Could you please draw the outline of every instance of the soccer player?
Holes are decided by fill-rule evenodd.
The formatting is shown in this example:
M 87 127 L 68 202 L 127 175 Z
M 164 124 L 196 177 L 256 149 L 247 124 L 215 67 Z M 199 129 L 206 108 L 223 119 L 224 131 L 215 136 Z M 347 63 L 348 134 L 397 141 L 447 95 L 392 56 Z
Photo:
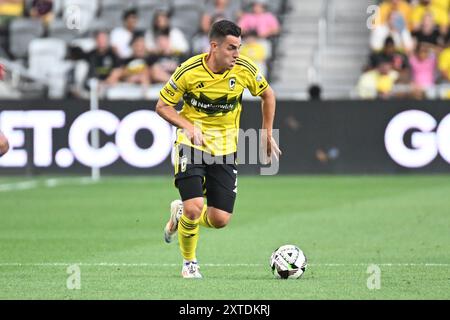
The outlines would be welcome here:
M 160 96 L 156 108 L 157 113 L 168 122 L 177 127 L 175 170 L 175 185 L 179 191 L 182 200 L 172 201 L 170 218 L 164 229 L 165 241 L 170 244 L 177 230 L 180 250 L 183 257 L 182 277 L 187 278 L 201 278 L 196 257 L 196 249 L 199 236 L 199 227 L 222 228 L 228 224 L 232 215 L 237 189 L 237 169 L 236 164 L 237 144 L 243 89 L 248 88 L 252 95 L 261 97 L 262 103 L 262 117 L 263 141 L 268 158 L 272 156 L 278 158 L 280 151 L 272 136 L 272 132 L 275 109 L 275 94 L 254 63 L 239 53 L 241 45 L 241 29 L 233 22 L 222 20 L 213 24 L 209 33 L 210 45 L 209 52 L 194 56 L 180 65 L 160 92 Z M 182 97 L 184 101 L 183 108 L 179 114 L 174 107 Z M 203 201 L 206 195 L 207 204 Z
M 7 139 L 4 134 L 0 131 L 0 157 L 4 155 L 9 149 L 9 144 Z

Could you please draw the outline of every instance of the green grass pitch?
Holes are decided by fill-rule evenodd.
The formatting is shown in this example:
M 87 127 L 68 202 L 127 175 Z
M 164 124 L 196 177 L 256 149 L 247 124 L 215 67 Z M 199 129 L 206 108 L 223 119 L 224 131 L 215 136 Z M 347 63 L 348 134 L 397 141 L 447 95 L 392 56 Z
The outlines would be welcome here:
M 85 184 L 77 178 L 50 179 L 45 177 L 19 184 L 27 178 L 0 178 L 0 299 L 284 299 L 450 299 L 450 176 L 319 176 L 239 177 L 238 196 L 232 221 L 228 228 L 217 230 L 201 228 L 198 255 L 204 280 L 185 280 L 180 277 L 181 265 L 177 242 L 167 246 L 163 241 L 163 227 L 168 217 L 169 202 L 179 196 L 170 177 L 107 177 L 97 183 Z M 297 280 L 275 280 L 270 273 L 268 260 L 273 250 L 282 244 L 297 244 L 308 257 L 309 266 L 302 278 Z M 67 288 L 68 265 L 79 264 L 81 289 L 72 291 Z M 379 289 L 369 290 L 367 267 L 376 263 L 381 271 Z

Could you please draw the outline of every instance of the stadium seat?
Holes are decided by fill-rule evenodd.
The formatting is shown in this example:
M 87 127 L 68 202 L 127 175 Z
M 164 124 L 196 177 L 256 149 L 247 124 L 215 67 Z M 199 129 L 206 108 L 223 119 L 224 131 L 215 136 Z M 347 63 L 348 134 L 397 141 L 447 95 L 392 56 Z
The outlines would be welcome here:
M 78 23 L 80 25 L 72 27 L 80 31 L 80 33 L 84 33 L 88 30 L 91 23 L 95 18 L 97 14 L 98 8 L 98 2 L 94 0 L 95 1 L 85 0 L 64 0 L 63 5 L 63 18 L 67 25 L 74 24 Z M 74 14 L 79 11 L 79 15 L 77 18 Z
M 29 59 L 29 72 L 37 77 L 43 77 L 47 76 L 48 72 L 53 66 L 61 61 L 63 61 L 67 51 L 66 44 L 63 40 L 55 38 L 43 38 L 39 39 L 35 39 L 30 42 L 28 53 Z
M 99 5 L 98 0 L 62 0 L 62 6 L 63 8 L 67 8 L 69 6 L 77 6 L 81 7 L 85 10 L 91 12 L 94 16 L 96 15 L 99 8 Z M 108 2 L 109 0 L 105 1 Z
M 286 0 L 263 0 L 265 1 L 259 0 L 267 5 L 267 10 L 277 15 L 278 15 L 282 14 L 282 10 L 285 4 Z M 243 0 L 242 5 L 242 7 L 246 10 L 251 10 L 251 4 L 255 1 L 253 0 Z
M 24 58 L 27 56 L 28 50 L 29 45 L 32 40 L 43 36 L 44 32 L 44 28 L 40 20 L 36 19 L 23 18 L 19 18 L 12 21 L 10 27 L 9 31 L 10 35 L 10 41 L 9 45 L 10 51 L 13 56 L 17 58 Z
M 78 38 L 82 34 L 77 30 L 67 28 L 66 23 L 64 20 L 60 19 L 54 19 L 50 24 L 48 29 L 48 33 L 49 37 L 61 39 L 68 43 L 74 39 Z
M 183 31 L 187 39 L 191 39 L 195 33 L 199 30 L 199 26 L 201 15 L 201 10 L 195 7 L 179 7 L 174 9 L 171 19 L 171 25 L 178 28 Z
M 137 29 L 141 30 L 145 30 L 150 28 L 152 24 L 154 14 L 156 10 L 160 10 L 169 11 L 170 9 L 170 1 L 166 0 L 165 1 L 155 0 L 138 0 L 136 4 L 138 11 L 138 24 Z
M 99 17 L 103 20 L 107 22 L 112 28 L 122 25 L 122 16 L 123 12 L 127 7 L 126 1 L 116 0 L 111 0 L 109 1 L 103 1 L 100 11 Z
M 70 62 L 64 61 L 67 50 L 66 44 L 64 40 L 52 38 L 44 38 L 40 39 L 35 39 L 30 42 L 28 53 L 29 59 L 29 73 L 36 78 L 47 79 L 49 86 L 49 96 L 52 98 L 60 98 L 64 97 L 67 80 L 67 73 L 73 65 Z
M 90 36 L 94 36 L 95 32 L 100 30 L 110 32 L 112 32 L 110 31 L 121 24 L 112 24 L 108 19 L 103 17 L 99 17 L 92 21 L 89 27 L 88 34 L 86 35 Z
M 205 0 L 172 0 L 172 6 L 173 8 L 184 7 L 192 6 L 195 7 L 201 6 L 202 7 L 206 4 Z

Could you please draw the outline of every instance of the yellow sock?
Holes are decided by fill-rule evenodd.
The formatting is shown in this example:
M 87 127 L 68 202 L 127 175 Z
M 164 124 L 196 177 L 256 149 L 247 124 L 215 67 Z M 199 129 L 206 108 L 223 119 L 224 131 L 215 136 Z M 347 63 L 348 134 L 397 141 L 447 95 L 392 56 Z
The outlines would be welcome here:
M 205 204 L 202 211 L 200 218 L 199 224 L 204 227 L 210 228 L 214 228 L 214 226 L 209 222 L 207 212 L 207 205 Z
M 179 244 L 182 255 L 185 260 L 189 260 L 191 261 L 196 259 L 196 250 L 199 234 L 199 220 L 201 219 L 192 220 L 188 218 L 183 214 L 179 220 L 178 229 L 178 234 Z

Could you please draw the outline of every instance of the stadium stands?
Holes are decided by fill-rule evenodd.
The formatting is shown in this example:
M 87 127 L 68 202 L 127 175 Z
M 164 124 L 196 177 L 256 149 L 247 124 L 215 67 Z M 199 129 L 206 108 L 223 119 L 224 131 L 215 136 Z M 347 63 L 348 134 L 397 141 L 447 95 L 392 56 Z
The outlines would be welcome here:
M 32 40 L 42 38 L 54 38 L 63 40 L 69 49 L 93 39 L 96 30 L 104 30 L 110 32 L 115 28 L 122 26 L 124 11 L 133 7 L 137 10 L 138 20 L 135 32 L 150 34 L 156 10 L 163 10 L 170 13 L 170 25 L 183 33 L 191 50 L 185 54 L 192 54 L 199 48 L 204 48 L 204 35 L 200 32 L 205 14 L 212 20 L 231 17 L 238 23 L 245 12 L 251 12 L 254 2 L 263 2 L 268 10 L 276 16 L 281 26 L 281 34 L 269 38 L 266 42 L 259 38 L 249 37 L 251 44 L 244 51 L 264 60 L 258 63 L 276 90 L 278 98 L 309 99 L 310 87 L 319 88 L 323 99 L 361 98 L 358 94 L 357 86 L 360 76 L 370 68 L 376 68 L 368 63 L 369 57 L 381 50 L 387 37 L 392 37 L 398 48 L 399 37 L 395 34 L 395 26 L 401 28 L 402 24 L 408 27 L 401 32 L 411 33 L 412 44 L 398 50 L 410 54 L 419 42 L 431 42 L 436 58 L 435 98 L 448 97 L 448 81 L 438 69 L 438 65 L 447 66 L 448 54 L 440 56 L 440 51 L 445 47 L 448 40 L 448 14 L 450 0 L 359 0 L 319 0 L 314 2 L 303 0 L 137 0 L 130 1 L 114 0 L 53 0 L 53 16 L 44 22 L 28 16 L 32 1 L 26 0 L 24 16 L 11 19 L 9 26 L 1 36 L 0 54 L 13 68 L 16 77 L 25 77 L 30 81 L 34 81 L 35 72 L 30 72 L 29 47 Z M 401 76 L 392 89 L 396 98 L 404 96 L 412 82 L 410 74 Z M 67 78 L 67 88 L 79 85 L 80 66 L 79 62 L 65 64 L 74 66 Z M 152 93 L 161 87 L 161 83 L 152 83 Z M 22 81 L 15 81 L 19 92 Z M 380 18 L 375 21 L 375 12 L 380 12 Z M 374 11 L 373 5 L 378 5 L 379 11 Z M 72 90 L 65 90 L 70 97 Z M 144 96 L 151 98 L 153 93 Z M 48 94 L 44 89 L 42 96 Z M 64 58 L 70 60 L 70 54 Z

